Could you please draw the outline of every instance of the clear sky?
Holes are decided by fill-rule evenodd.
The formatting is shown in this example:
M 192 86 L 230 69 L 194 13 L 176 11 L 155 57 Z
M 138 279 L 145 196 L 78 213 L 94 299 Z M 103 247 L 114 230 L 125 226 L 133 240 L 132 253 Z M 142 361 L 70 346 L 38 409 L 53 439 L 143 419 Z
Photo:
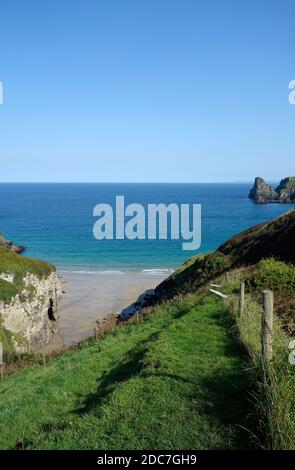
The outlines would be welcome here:
M 246 181 L 258 175 L 273 179 L 295 174 L 294 161 L 295 107 L 288 103 L 288 83 L 295 78 L 295 4 L 293 0 L 201 1 L 193 0 L 0 0 L 0 76 L 4 89 L 4 104 L 0 106 L 0 181 L 160 181 Z

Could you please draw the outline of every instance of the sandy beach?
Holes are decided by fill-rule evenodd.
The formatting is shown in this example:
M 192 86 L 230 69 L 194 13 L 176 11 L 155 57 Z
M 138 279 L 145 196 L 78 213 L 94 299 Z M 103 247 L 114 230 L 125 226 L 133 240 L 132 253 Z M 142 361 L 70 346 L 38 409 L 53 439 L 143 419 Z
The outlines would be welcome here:
M 60 271 L 59 274 L 61 276 L 65 293 L 58 306 L 58 323 L 59 331 L 48 345 L 44 346 L 40 351 L 47 352 L 55 351 L 80 341 L 94 334 L 96 320 L 102 319 L 109 314 L 119 314 L 137 300 L 139 296 L 145 292 L 155 288 L 168 274 L 153 272 L 80 272 Z

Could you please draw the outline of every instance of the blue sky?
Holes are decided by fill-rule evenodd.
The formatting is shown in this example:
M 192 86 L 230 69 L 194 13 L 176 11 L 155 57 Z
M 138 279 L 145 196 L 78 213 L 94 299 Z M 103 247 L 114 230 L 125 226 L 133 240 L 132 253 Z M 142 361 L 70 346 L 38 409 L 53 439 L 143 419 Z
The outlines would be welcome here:
M 160 181 L 246 181 L 260 175 L 273 180 L 294 173 L 294 145 L 295 107 L 288 103 L 288 83 L 295 78 L 295 30 L 294 26 L 295 6 L 293 1 L 259 1 L 136 0 L 56 0 L 38 1 L 2 0 L 0 7 L 0 79 L 4 87 L 4 104 L 0 106 L 0 181 Z

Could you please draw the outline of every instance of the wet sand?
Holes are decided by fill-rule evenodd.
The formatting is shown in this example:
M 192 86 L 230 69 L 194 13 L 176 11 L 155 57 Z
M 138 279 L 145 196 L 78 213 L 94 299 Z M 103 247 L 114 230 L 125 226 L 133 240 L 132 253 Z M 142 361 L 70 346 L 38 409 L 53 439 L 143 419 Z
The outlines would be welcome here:
M 65 293 L 58 306 L 58 325 L 59 331 L 48 345 L 44 346 L 40 351 L 47 352 L 55 351 L 80 341 L 94 334 L 96 320 L 102 319 L 109 314 L 118 314 L 135 302 L 141 294 L 154 288 L 168 276 L 158 272 L 153 274 L 141 272 L 137 273 L 105 272 L 82 273 L 76 272 L 58 272 L 62 278 L 63 286 Z

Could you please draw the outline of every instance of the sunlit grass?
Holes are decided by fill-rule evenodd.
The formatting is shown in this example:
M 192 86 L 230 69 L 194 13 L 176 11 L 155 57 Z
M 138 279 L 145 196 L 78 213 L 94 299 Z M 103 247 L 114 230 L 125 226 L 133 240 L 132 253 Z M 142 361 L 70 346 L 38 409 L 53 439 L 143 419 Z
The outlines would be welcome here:
M 219 299 L 191 295 L 156 307 L 148 317 L 137 325 L 129 325 L 114 332 L 97 341 L 92 340 L 75 350 L 65 353 L 45 366 L 35 365 L 7 378 L 0 386 L 0 448 L 89 449 L 227 449 L 248 447 L 247 434 L 240 428 L 245 424 L 248 400 L 248 378 L 243 369 L 243 359 L 240 346 L 230 333 L 231 321 Z

